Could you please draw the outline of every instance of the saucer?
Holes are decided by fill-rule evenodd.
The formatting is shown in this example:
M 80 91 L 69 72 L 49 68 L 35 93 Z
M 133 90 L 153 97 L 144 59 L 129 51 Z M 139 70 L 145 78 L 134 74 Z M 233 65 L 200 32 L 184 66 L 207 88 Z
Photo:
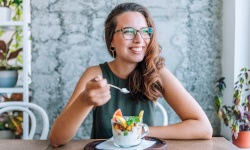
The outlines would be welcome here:
M 166 142 L 157 138 L 151 137 L 145 137 L 144 140 L 150 141 L 154 141 L 155 143 L 149 147 L 145 148 L 146 149 L 151 149 L 155 150 L 160 149 L 167 149 L 167 145 Z M 88 143 L 84 148 L 84 150 L 97 150 L 96 146 L 99 144 L 100 144 L 106 141 L 111 140 L 109 139 L 107 140 L 98 140 Z M 118 149 L 118 147 L 114 147 L 117 149 Z

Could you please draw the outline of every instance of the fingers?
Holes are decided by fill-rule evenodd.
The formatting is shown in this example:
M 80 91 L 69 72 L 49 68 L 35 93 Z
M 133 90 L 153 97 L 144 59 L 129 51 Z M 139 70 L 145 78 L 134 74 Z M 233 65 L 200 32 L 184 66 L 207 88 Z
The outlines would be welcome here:
M 110 92 L 110 88 L 106 79 L 105 79 L 100 75 L 98 75 L 86 84 L 85 95 L 90 104 L 94 105 L 95 106 L 99 106 L 104 104 L 109 101 L 111 97 Z
M 91 85 L 88 85 L 92 87 L 91 88 L 99 89 L 100 88 L 107 88 L 109 91 L 110 88 L 108 84 L 106 79 L 105 79 L 100 75 L 97 76 L 91 80 L 89 84 Z
M 99 92 L 97 93 L 99 94 L 95 94 L 94 96 L 91 96 L 92 99 L 96 106 L 99 106 L 104 104 L 110 100 L 111 96 L 110 91 L 106 91 L 108 92 L 101 92 L 103 93 Z
M 111 95 L 109 90 L 103 90 L 105 91 L 98 90 L 94 90 L 90 92 L 88 97 L 90 104 L 94 105 L 95 106 L 99 106 L 103 105 L 108 102 L 111 98 Z
M 102 75 L 99 75 L 97 76 L 90 81 L 95 82 L 102 80 L 103 79 Z

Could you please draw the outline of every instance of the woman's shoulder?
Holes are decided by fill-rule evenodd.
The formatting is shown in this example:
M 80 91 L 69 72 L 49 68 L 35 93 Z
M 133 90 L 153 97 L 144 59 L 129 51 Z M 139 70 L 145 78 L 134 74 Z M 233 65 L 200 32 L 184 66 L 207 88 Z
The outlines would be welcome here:
M 105 62 L 98 65 L 92 66 L 91 66 L 87 68 L 86 69 L 83 74 L 82 77 L 83 78 L 91 79 L 97 76 L 98 75 L 103 75 L 103 69 L 101 69 L 105 66 L 107 66 L 107 62 Z
M 108 62 L 103 62 L 105 63 L 100 63 L 99 65 L 91 66 L 86 69 L 85 72 L 87 71 L 87 72 L 91 71 L 89 72 L 97 72 L 95 71 L 100 72 L 102 67 L 107 67 L 108 66 Z
M 159 76 L 164 86 L 165 85 L 169 85 L 170 81 L 172 83 L 174 83 L 178 81 L 177 79 L 166 66 L 165 66 L 161 68 L 159 72 Z M 169 84 L 166 84 L 167 83 Z
M 163 77 L 167 75 L 172 74 L 169 69 L 165 66 L 163 66 L 159 71 L 160 77 Z
M 81 88 L 85 87 L 86 83 L 88 82 L 99 75 L 102 75 L 102 72 L 99 66 L 97 65 L 95 66 L 91 66 L 87 68 L 86 69 L 82 75 L 81 76 L 79 80 L 78 79 L 77 87 L 75 88 L 80 89 L 81 89 L 81 91 L 85 90 Z
M 91 66 L 87 68 L 84 72 L 84 74 L 89 75 L 87 74 L 94 75 L 98 75 L 102 74 L 102 73 L 101 69 L 99 65 L 94 65 L 96 66 Z

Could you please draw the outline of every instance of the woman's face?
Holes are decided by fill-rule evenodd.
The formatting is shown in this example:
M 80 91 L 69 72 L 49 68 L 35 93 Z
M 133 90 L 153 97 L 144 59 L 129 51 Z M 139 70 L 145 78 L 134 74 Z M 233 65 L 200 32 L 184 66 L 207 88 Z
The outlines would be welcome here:
M 111 44 L 112 47 L 115 47 L 116 55 L 116 60 L 119 61 L 124 61 L 127 63 L 137 63 L 142 61 L 145 56 L 147 47 L 149 42 L 150 42 L 150 39 L 143 39 L 138 31 L 134 39 L 130 40 L 125 39 L 121 31 L 115 33 Z M 145 17 L 140 13 L 138 12 L 126 12 L 116 17 L 118 18 L 117 19 L 117 25 L 115 31 L 128 27 L 131 27 L 137 30 L 139 30 L 143 28 L 144 27 L 148 27 Z

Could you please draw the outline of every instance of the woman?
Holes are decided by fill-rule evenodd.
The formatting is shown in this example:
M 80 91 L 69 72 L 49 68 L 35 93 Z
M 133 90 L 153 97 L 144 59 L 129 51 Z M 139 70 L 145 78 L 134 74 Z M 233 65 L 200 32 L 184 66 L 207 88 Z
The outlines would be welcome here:
M 116 109 L 121 108 L 124 115 L 138 115 L 140 110 L 144 110 L 144 115 L 143 122 L 150 126 L 148 137 L 149 136 L 166 139 L 210 139 L 212 135 L 212 128 L 208 119 L 204 112 L 195 100 L 183 87 L 180 83 L 170 72 L 164 65 L 164 59 L 159 56 L 160 48 L 156 40 L 156 35 L 153 21 L 147 9 L 140 5 L 133 3 L 124 3 L 115 7 L 108 16 L 105 22 L 105 34 L 106 44 L 109 52 L 114 59 L 113 61 L 88 68 L 83 74 L 78 83 L 73 94 L 65 108 L 61 114 L 56 120 L 51 130 L 50 137 L 51 144 L 54 146 L 62 145 L 70 141 L 90 111 L 93 109 L 93 125 L 91 138 L 110 138 L 112 135 L 110 120 Z M 168 103 L 178 115 L 181 118 L 182 122 L 175 124 L 164 126 L 153 126 L 153 115 L 157 98 L 163 96 Z M 110 87 L 109 84 L 127 88 L 132 92 L 129 94 L 123 94 L 119 91 Z

